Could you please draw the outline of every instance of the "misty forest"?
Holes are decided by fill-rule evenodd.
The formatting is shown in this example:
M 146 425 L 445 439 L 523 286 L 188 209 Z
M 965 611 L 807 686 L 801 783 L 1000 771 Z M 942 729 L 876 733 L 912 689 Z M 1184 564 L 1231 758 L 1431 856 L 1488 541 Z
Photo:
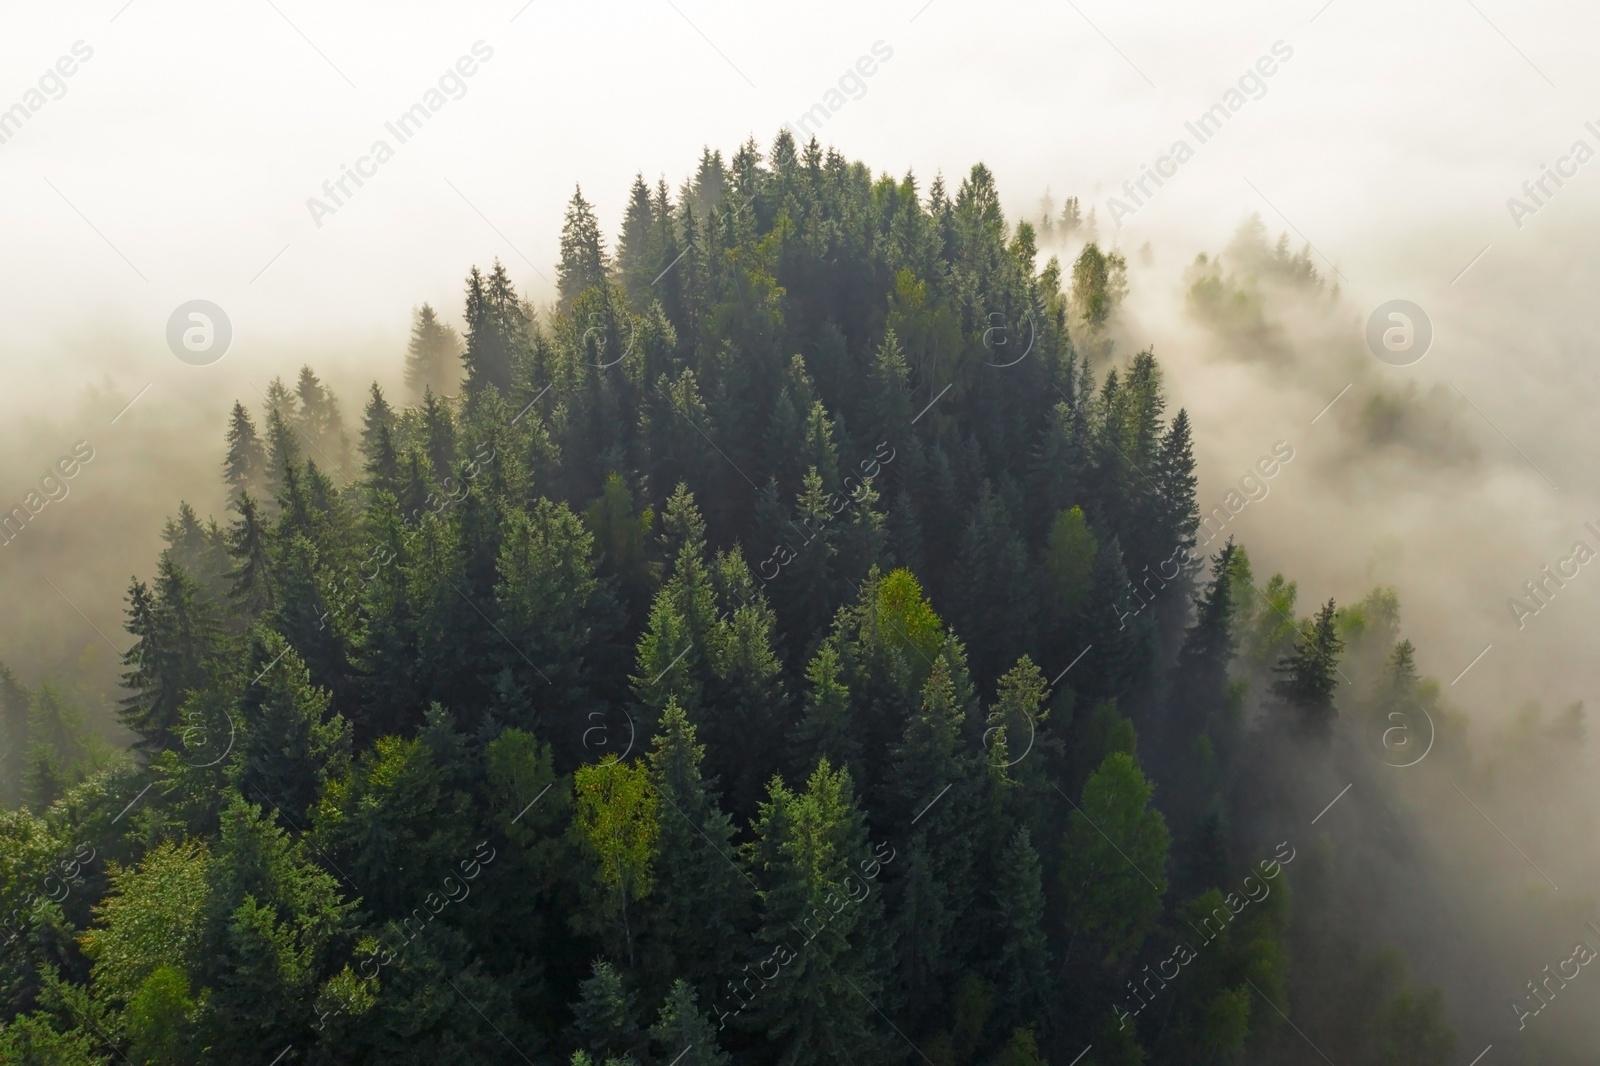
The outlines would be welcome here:
M 1583 711 L 1526 708 L 1513 735 L 1473 748 L 1445 684 L 1420 674 L 1396 594 L 1383 585 L 1335 599 L 1260 567 L 1230 527 L 1242 493 L 1200 499 L 1193 447 L 1209 430 L 1168 399 L 1161 360 L 1116 333 L 1129 267 L 1072 200 L 1008 221 L 992 173 L 980 163 L 958 182 L 890 177 L 787 134 L 703 157 L 679 188 L 635 178 L 614 237 L 580 190 L 566 207 L 554 304 L 534 307 L 499 263 L 469 269 L 462 308 L 418 307 L 390 389 L 341 397 L 308 365 L 233 403 L 225 439 L 205 442 L 229 503 L 215 518 L 174 497 L 160 555 L 126 586 L 121 689 L 98 707 L 66 678 L 0 667 L 0 1056 L 6 1064 L 832 1064 L 1446 1066 L 1479 1053 L 1460 1033 L 1528 1031 L 1489 1063 L 1581 1063 L 1586 1011 L 1557 997 L 1595 953 L 1560 945 L 1583 933 L 1581 886 L 1555 893 L 1477 821 L 1472 848 L 1444 848 L 1433 830 L 1449 818 L 1537 821 L 1540 782 L 1581 757 Z M 1330 307 L 1341 297 L 1308 259 L 1251 219 L 1229 247 L 1189 267 L 1184 313 L 1224 347 L 1271 350 L 1277 303 Z M 1462 900 L 1462 885 L 1510 898 L 1548 933 L 1537 954 Z M 1246 477 L 1244 497 L 1296 454 L 1280 441 Z

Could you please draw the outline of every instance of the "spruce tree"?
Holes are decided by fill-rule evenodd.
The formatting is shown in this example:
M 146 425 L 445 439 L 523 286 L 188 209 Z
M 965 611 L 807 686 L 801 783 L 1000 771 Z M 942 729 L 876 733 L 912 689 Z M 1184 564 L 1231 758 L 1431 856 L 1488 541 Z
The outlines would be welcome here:
M 298 409 L 298 427 L 313 456 L 322 465 L 342 472 L 345 466 L 349 448 L 338 403 L 332 391 L 320 381 L 308 364 L 301 368 L 297 382 L 296 393 L 300 403 Z
M 382 431 L 393 429 L 396 417 L 393 409 L 385 397 L 380 385 L 375 381 L 370 385 L 368 401 L 363 412 L 363 424 L 361 436 L 361 450 L 364 461 L 369 466 L 373 463 L 378 451 L 378 444 Z
M 487 278 L 474 266 L 468 276 L 464 316 L 467 328 L 463 359 L 466 371 L 465 392 L 474 397 L 492 385 L 503 396 L 510 392 L 515 361 L 527 345 L 526 321 L 521 303 L 503 265 L 496 259 Z
M 609 270 L 598 219 L 577 187 L 567 209 L 561 235 L 557 286 L 562 307 L 570 307 L 579 295 L 592 286 L 605 285 Z
M 453 328 L 439 320 L 435 310 L 426 302 L 419 308 L 414 310 L 411 331 L 406 352 L 404 382 L 410 396 L 419 401 L 427 389 L 445 395 L 453 394 L 461 380 L 461 340 Z
M 1027 828 L 1021 826 L 1010 836 L 997 868 L 998 878 L 993 890 L 999 948 L 995 958 L 993 975 L 998 995 L 998 1021 L 1002 1026 L 1036 1024 L 1050 1014 L 1049 950 L 1045 933 L 1046 909 L 1041 864 Z
M 745 849 L 760 888 L 762 907 L 758 953 L 782 964 L 770 982 L 762 972 L 730 980 L 718 998 L 776 1046 L 781 1066 L 849 1066 L 887 1054 L 887 1044 L 873 1003 L 882 1001 L 884 948 L 881 899 L 861 877 L 874 859 L 848 771 L 834 769 L 823 759 L 800 792 L 793 792 L 775 776 L 753 828 L 755 838 Z
M 1174 674 L 1172 690 L 1174 745 L 1180 759 L 1195 739 L 1204 733 L 1212 718 L 1223 710 L 1227 698 L 1228 670 L 1236 645 L 1232 624 L 1235 613 L 1231 571 L 1236 550 L 1231 539 L 1212 560 L 1212 578 L 1195 601 L 1196 617 L 1185 638 Z
M 1153 790 L 1130 754 L 1112 751 L 1086 782 L 1080 803 L 1072 803 L 1061 875 L 1068 929 L 1074 942 L 1080 938 L 1112 968 L 1136 953 L 1160 916 L 1166 885 L 1165 868 L 1171 840 L 1161 814 L 1149 805 Z
M 661 803 L 654 888 L 646 905 L 646 971 L 656 974 L 675 974 L 706 996 L 714 996 L 716 979 L 745 949 L 746 931 L 753 916 L 753 899 L 746 874 L 739 862 L 733 822 L 718 805 L 716 783 L 703 777 L 704 747 L 698 741 L 696 729 L 675 701 L 668 701 L 648 758 L 651 784 Z
M 798 778 L 824 758 L 834 765 L 848 770 L 854 779 L 864 779 L 861 746 L 852 717 L 850 692 L 841 675 L 841 665 L 837 651 L 831 641 L 823 644 L 811 659 L 806 671 L 807 690 L 802 715 L 789 743 L 791 766 Z
M 580 998 L 573 1006 L 575 1035 L 596 1063 L 609 1060 L 633 1061 L 631 1056 L 644 1046 L 645 1036 L 639 1024 L 635 997 L 609 962 L 603 959 L 595 959 L 591 976 L 580 983 Z
M 238 737 L 230 769 L 231 782 L 247 800 L 277 813 L 287 827 L 305 826 L 306 816 L 330 778 L 342 773 L 350 751 L 350 726 L 330 708 L 329 693 L 313 686 L 308 669 L 296 651 L 275 633 L 259 628 L 252 638 L 248 663 L 250 675 L 238 708 Z
M 266 419 L 267 453 L 266 490 L 269 498 L 276 499 L 284 489 L 289 469 L 299 463 L 301 451 L 295 430 L 277 405 L 268 408 Z
M 1308 735 L 1325 740 L 1331 736 L 1333 720 L 1338 717 L 1333 698 L 1340 682 L 1338 663 L 1345 644 L 1336 627 L 1336 610 L 1331 598 L 1319 610 L 1312 620 L 1304 626 L 1293 650 L 1273 668 L 1279 676 L 1272 689 L 1293 716 L 1294 724 Z
M 244 492 L 233 505 L 240 518 L 230 526 L 227 543 L 228 552 L 235 565 L 227 573 L 230 601 L 247 623 L 275 606 L 272 569 L 268 545 L 270 534 L 254 497 Z
M 443 487 L 446 478 L 450 478 L 454 488 L 454 469 L 457 457 L 457 432 L 455 421 L 447 402 L 441 400 L 430 391 L 425 393 L 423 407 L 423 429 L 427 453 L 434 481 Z
M 650 1034 L 657 1046 L 662 1061 L 678 1066 L 729 1066 L 733 1059 L 718 1046 L 716 1032 L 699 1008 L 694 990 L 681 978 L 674 982 L 660 1009 L 657 1022 L 650 1028 Z
M 972 659 L 979 678 L 986 686 L 1019 654 L 1035 653 L 1037 637 L 1035 583 L 1030 579 L 1027 547 L 1013 528 L 1008 508 L 989 483 L 984 482 L 963 536 L 957 562 L 959 582 L 953 621 L 958 631 L 969 635 Z
M 260 491 L 267 464 L 266 455 L 247 409 L 236 400 L 230 415 L 227 437 L 228 452 L 224 466 L 225 476 L 230 492 L 235 498 L 247 492 Z
M 618 265 L 620 280 L 633 308 L 641 312 L 648 305 L 652 283 L 662 268 L 659 262 L 659 233 L 650 191 L 641 173 L 636 176 L 630 192 L 618 249 Z
M 121 700 L 120 720 L 139 736 L 134 746 L 147 752 L 176 748 L 181 707 L 190 694 L 206 687 L 215 678 L 221 639 L 211 612 L 195 584 L 169 556 L 161 561 L 153 588 L 135 580 L 129 588 L 126 630 L 137 639 L 124 656 L 123 686 L 134 694 Z

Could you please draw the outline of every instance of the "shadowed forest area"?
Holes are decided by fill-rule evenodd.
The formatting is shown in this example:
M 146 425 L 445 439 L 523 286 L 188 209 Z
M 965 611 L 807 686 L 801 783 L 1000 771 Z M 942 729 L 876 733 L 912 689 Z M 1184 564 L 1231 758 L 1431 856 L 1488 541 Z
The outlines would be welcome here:
M 499 263 L 468 273 L 459 333 L 430 305 L 416 311 L 401 394 L 338 398 L 309 365 L 234 405 L 216 460 L 230 506 L 213 518 L 176 499 L 161 555 L 126 590 L 128 642 L 115 735 L 68 677 L 28 686 L 0 667 L 0 1061 L 35 1064 L 361 1063 L 760 1064 L 1444 1066 L 1478 1053 L 1455 1034 L 1480 1012 L 1539 1030 L 1496 1062 L 1582 1063 L 1583 1010 L 1532 1023 L 1567 961 L 1587 907 L 1536 878 L 1505 884 L 1493 838 L 1455 793 L 1532 820 L 1581 760 L 1583 710 L 1529 707 L 1503 739 L 1475 753 L 1441 682 L 1420 675 L 1395 592 L 1381 585 L 1347 602 L 1301 594 L 1293 575 L 1258 572 L 1229 523 L 1297 453 L 1279 440 L 1226 498 L 1197 499 L 1194 445 L 1208 430 L 1168 400 L 1161 362 L 1116 333 L 1130 265 L 1092 237 L 1075 198 L 1033 222 L 1005 219 L 993 175 L 980 163 L 956 184 L 887 176 L 788 134 L 703 158 L 679 189 L 635 179 L 614 240 L 580 190 L 566 208 L 555 306 L 535 309 Z M 1338 290 L 1254 219 L 1221 255 L 1199 257 L 1186 275 L 1187 314 L 1237 359 L 1270 368 L 1286 359 L 1280 301 L 1332 308 Z M 1379 397 L 1353 416 L 1365 441 L 1459 462 L 1446 412 Z M 1465 882 L 1514 891 L 1541 935 L 1494 933 L 1456 891 Z M 1358 843 L 1329 833 L 1346 816 L 1367 826 Z M 1504 1006 L 1526 970 L 1525 1014 Z

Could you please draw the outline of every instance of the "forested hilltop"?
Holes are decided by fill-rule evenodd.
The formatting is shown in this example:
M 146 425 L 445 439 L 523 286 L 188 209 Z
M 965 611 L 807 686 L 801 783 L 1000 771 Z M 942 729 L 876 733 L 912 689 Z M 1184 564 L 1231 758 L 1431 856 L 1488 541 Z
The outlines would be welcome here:
M 1244 548 L 1201 529 L 1188 415 L 1168 408 L 1155 355 L 1117 351 L 1108 330 L 1128 285 L 1124 261 L 1091 242 L 1042 264 L 1034 226 L 1005 221 L 992 175 L 980 163 L 955 188 L 888 177 L 781 132 L 768 151 L 709 152 L 679 191 L 636 179 L 614 248 L 580 192 L 566 210 L 556 307 L 535 314 L 500 265 L 468 275 L 461 337 L 428 306 L 418 311 L 406 365 L 407 403 L 372 385 L 356 432 L 312 369 L 232 412 L 223 471 L 233 502 L 221 523 L 179 506 L 153 577 L 128 589 L 125 724 L 138 739 L 128 755 L 86 738 L 68 701 L 0 670 L 6 812 L 0 815 L 0 1062 L 159 1063 L 983 1064 L 1300 1063 L 1444 1064 L 1455 1050 L 1440 993 L 1409 985 L 1403 958 L 1344 929 L 1341 856 L 1306 822 L 1333 793 L 1313 769 L 1349 755 L 1348 722 L 1402 699 L 1434 709 L 1444 749 L 1460 737 L 1401 637 L 1392 593 L 1298 618 L 1292 581 L 1256 579 Z

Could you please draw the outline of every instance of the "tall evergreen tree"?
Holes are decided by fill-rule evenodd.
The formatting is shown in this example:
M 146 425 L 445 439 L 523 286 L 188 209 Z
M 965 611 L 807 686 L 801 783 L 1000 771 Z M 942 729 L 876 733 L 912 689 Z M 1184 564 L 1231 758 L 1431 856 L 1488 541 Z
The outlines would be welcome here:
M 706 749 L 697 742 L 697 732 L 675 700 L 667 703 L 649 757 L 651 784 L 661 803 L 655 886 L 646 907 L 647 928 L 646 969 L 655 974 L 675 974 L 708 997 L 715 994 L 715 982 L 730 960 L 745 952 L 746 931 L 753 916 L 753 900 L 745 872 L 738 863 L 733 821 L 718 807 L 716 783 L 705 779 L 701 768 Z
M 650 1034 L 657 1046 L 662 1059 L 678 1066 L 729 1066 L 732 1058 L 720 1049 L 715 1031 L 699 1008 L 694 991 L 686 981 L 680 979 L 675 981 L 661 1007 L 657 1022 L 651 1027 Z
M 497 258 L 487 278 L 474 266 L 468 276 L 464 317 L 467 329 L 463 359 L 466 371 L 465 391 L 470 396 L 482 393 L 485 388 L 492 386 L 505 396 L 511 390 L 515 360 L 528 344 L 525 313 L 504 267 Z
M 649 188 L 640 173 L 636 177 L 630 191 L 618 249 L 618 268 L 622 285 L 634 309 L 641 311 L 647 306 L 652 284 L 661 269 L 659 239 L 660 233 Z
M 569 308 L 579 295 L 590 287 L 605 284 L 609 270 L 598 218 L 577 187 L 567 209 L 561 235 L 557 287 L 562 306 Z
M 300 462 L 301 447 L 293 428 L 278 406 L 270 406 L 266 418 L 267 454 L 266 479 L 265 485 L 268 497 L 275 500 L 283 490 L 289 469 Z
M 781 1066 L 837 1066 L 877 1060 L 887 1047 L 873 1003 L 881 1001 L 884 946 L 880 927 L 882 907 L 876 892 L 853 901 L 863 864 L 872 860 L 863 816 L 856 804 L 848 771 L 832 769 L 825 759 L 808 778 L 804 792 L 795 793 L 774 777 L 746 850 L 760 888 L 763 915 L 757 935 L 760 951 L 787 963 L 767 991 L 764 974 L 754 990 L 749 979 L 730 983 L 723 993 L 730 1007 L 743 1002 L 737 991 L 753 997 L 746 1022 L 776 1044 Z
M 126 630 L 137 639 L 124 657 L 123 686 L 134 693 L 121 701 L 120 719 L 139 736 L 134 746 L 147 751 L 162 751 L 176 747 L 182 705 L 190 694 L 203 689 L 216 678 L 221 642 L 214 618 L 195 584 L 171 558 L 162 558 L 153 588 L 135 580 L 129 588 Z
M 462 347 L 460 339 L 453 328 L 441 321 L 429 303 L 414 310 L 405 361 L 404 385 L 413 398 L 420 400 L 427 389 L 443 395 L 452 395 L 460 383 Z
M 247 409 L 236 400 L 230 415 L 227 437 L 228 452 L 224 466 L 225 478 L 232 495 L 236 497 L 247 492 L 260 491 L 267 466 L 266 455 Z
M 307 815 L 329 779 L 342 773 L 350 751 L 349 725 L 331 709 L 328 692 L 313 687 L 306 665 L 292 647 L 275 633 L 259 629 L 251 641 L 250 666 L 252 673 L 239 704 L 238 740 L 229 773 L 234 785 L 249 802 L 277 812 L 286 827 L 297 828 L 307 825 Z
M 1336 608 L 1331 598 L 1303 628 L 1294 648 L 1273 670 L 1280 676 L 1274 684 L 1274 692 L 1293 715 L 1295 725 L 1313 737 L 1325 739 L 1331 736 L 1332 724 L 1337 715 L 1333 698 L 1340 681 L 1338 663 L 1345 644 L 1336 627 Z

